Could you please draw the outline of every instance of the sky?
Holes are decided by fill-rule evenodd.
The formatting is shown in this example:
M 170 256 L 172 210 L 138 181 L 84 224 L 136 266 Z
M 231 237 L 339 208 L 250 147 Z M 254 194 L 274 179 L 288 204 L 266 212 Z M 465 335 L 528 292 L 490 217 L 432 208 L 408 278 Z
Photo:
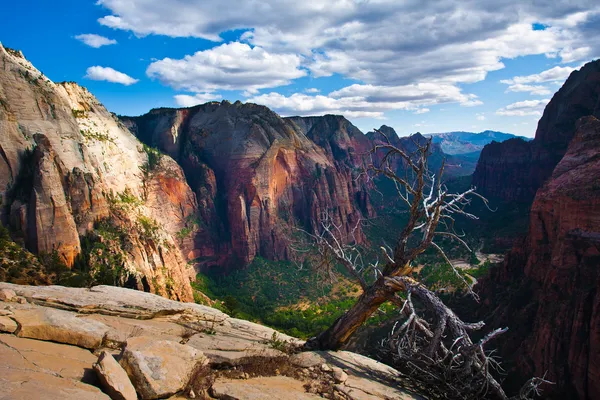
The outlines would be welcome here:
M 123 115 L 141 115 L 156 107 L 187 107 L 209 101 L 238 100 L 266 105 L 283 116 L 342 114 L 365 132 L 384 124 L 394 127 L 399 134 L 495 130 L 533 137 L 544 107 L 573 70 L 600 56 L 600 1 L 556 0 L 312 0 L 308 1 L 288 0 L 26 0 L 1 2 L 0 9 L 0 41 L 4 46 L 20 49 L 33 64 L 53 81 L 74 81 L 88 88 L 110 111 Z

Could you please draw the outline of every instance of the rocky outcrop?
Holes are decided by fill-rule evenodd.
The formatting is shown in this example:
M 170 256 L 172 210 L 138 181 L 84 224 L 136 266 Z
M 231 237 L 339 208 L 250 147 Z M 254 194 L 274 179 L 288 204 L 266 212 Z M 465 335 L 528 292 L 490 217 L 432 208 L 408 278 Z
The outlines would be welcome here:
M 53 83 L 25 59 L 21 53 L 0 46 L 0 221 L 11 228 L 30 251 L 39 254 L 56 253 L 69 268 L 80 262 L 92 264 L 90 274 L 105 278 L 114 273 L 114 282 L 186 301 L 194 300 L 188 277 L 194 272 L 187 265 L 188 258 L 193 256 L 193 242 L 177 237 L 195 213 L 197 206 L 194 194 L 189 187 L 179 166 L 171 159 L 147 149 L 85 89 L 73 83 Z
M 520 139 L 512 139 L 502 143 L 493 142 L 483 149 L 476 169 L 473 176 L 473 183 L 483 195 L 507 201 L 532 202 L 536 192 L 551 175 L 555 167 L 564 155 L 576 129 L 576 122 L 579 118 L 590 115 L 600 117 L 600 59 L 584 65 L 579 71 L 574 71 L 546 107 L 543 115 L 539 122 L 534 141 L 526 142 Z
M 327 212 L 350 239 L 350 233 L 361 217 L 370 213 L 367 191 L 353 179 L 360 167 L 360 155 L 369 144 L 364 135 L 342 117 L 292 118 L 283 119 L 267 108 L 253 104 L 231 103 L 225 101 L 221 103 L 210 103 L 186 109 L 156 109 L 141 117 L 121 119 L 147 145 L 156 146 L 179 162 L 183 168 L 200 204 L 200 217 L 194 227 L 194 253 L 200 264 L 217 265 L 226 263 L 236 265 L 248 263 L 257 255 L 270 259 L 290 259 L 288 244 L 293 233 L 292 226 L 299 226 L 313 232 L 318 228 L 323 213 Z M 358 241 L 364 240 L 359 229 L 354 237 Z
M 298 349 L 303 342 L 260 325 L 232 318 L 215 309 L 191 303 L 181 303 L 143 292 L 109 286 L 100 286 L 89 289 L 54 286 L 36 287 L 0 283 L 0 290 L 12 291 L 15 295 L 0 302 L 0 316 L 22 323 L 37 327 L 36 339 L 20 337 L 18 329 L 14 334 L 0 334 L 0 380 L 3 398 L 24 399 L 38 398 L 41 392 L 46 398 L 67 399 L 83 398 L 100 399 L 115 399 L 192 398 L 249 400 L 272 398 L 299 399 L 328 398 L 338 400 L 421 399 L 402 388 L 400 372 L 373 360 L 350 352 L 307 352 L 291 356 L 282 350 Z M 65 335 L 65 322 L 79 319 L 80 327 L 73 327 L 73 336 Z M 104 333 L 100 342 L 96 341 L 98 331 Z
M 520 377 L 543 376 L 556 384 L 545 387 L 545 398 L 562 399 L 566 398 L 593 399 L 600 397 L 600 365 L 597 358 L 600 353 L 600 211 L 600 187 L 598 179 L 600 172 L 600 121 L 592 116 L 579 119 L 576 132 L 565 154 L 546 183 L 537 193 L 531 211 L 529 235 L 522 246 L 516 247 L 508 256 L 503 267 L 496 269 L 488 279 L 484 280 L 480 295 L 486 300 L 482 315 L 493 315 L 489 319 L 494 326 L 509 326 L 503 353 L 515 364 L 514 370 Z

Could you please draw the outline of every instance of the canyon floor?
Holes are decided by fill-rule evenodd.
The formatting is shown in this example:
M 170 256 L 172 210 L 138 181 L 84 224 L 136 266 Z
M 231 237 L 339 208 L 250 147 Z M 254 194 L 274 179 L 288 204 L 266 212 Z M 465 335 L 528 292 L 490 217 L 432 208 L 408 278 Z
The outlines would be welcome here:
M 216 309 L 191 303 L 181 303 L 139 291 L 107 286 L 97 286 L 89 289 L 54 286 L 37 287 L 0 283 L 0 383 L 3 388 L 0 399 L 37 399 L 42 391 L 46 399 L 124 399 L 191 398 L 252 400 L 277 398 L 284 399 L 314 399 L 318 398 L 364 400 L 421 398 L 402 389 L 402 378 L 399 372 L 372 359 L 350 352 L 299 352 L 302 341 L 257 324 L 230 317 Z

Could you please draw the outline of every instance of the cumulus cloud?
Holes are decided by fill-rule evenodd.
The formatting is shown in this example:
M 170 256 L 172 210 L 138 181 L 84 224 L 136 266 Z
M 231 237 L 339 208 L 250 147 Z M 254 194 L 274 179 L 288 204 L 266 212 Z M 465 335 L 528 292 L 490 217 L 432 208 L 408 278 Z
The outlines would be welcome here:
M 336 99 L 326 96 L 321 95 L 311 96 L 305 94 L 297 93 L 290 96 L 285 96 L 278 93 L 273 92 L 246 99 L 245 101 L 264 105 L 273 109 L 284 116 L 300 115 L 301 116 L 331 114 L 340 114 L 350 118 L 383 118 L 383 112 L 379 111 L 372 111 L 372 107 L 367 103 L 359 99 Z
M 175 95 L 174 98 L 177 104 L 182 107 L 192 107 L 199 104 L 203 104 L 212 101 L 216 101 L 222 99 L 222 95 L 211 93 L 198 93 L 194 95 L 184 95 L 186 94 Z
M 485 113 L 477 113 L 476 115 L 476 119 L 480 121 L 482 121 L 486 120 L 486 118 L 484 114 Z
M 510 79 L 502 80 L 499 82 L 509 85 L 506 92 L 526 92 L 532 95 L 540 95 L 545 96 L 554 92 L 547 87 L 539 84 L 546 84 L 555 83 L 562 84 L 576 68 L 565 66 L 566 67 L 557 66 L 539 73 L 525 76 L 516 76 Z
M 407 110 L 420 114 L 430 111 L 426 106 L 449 103 L 458 103 L 465 106 L 471 106 L 479 101 L 474 94 L 463 94 L 460 89 L 453 85 L 433 84 L 419 84 L 389 87 L 385 86 L 365 85 L 355 84 L 333 92 L 328 95 L 310 95 L 299 93 L 287 96 L 274 92 L 248 98 L 247 101 L 265 105 L 284 115 L 315 115 L 328 113 L 345 115 L 347 117 L 359 118 L 363 117 L 378 118 L 383 118 L 385 111 L 396 110 Z
M 505 68 L 502 60 L 531 55 L 543 55 L 563 63 L 587 60 L 600 54 L 600 3 L 588 0 L 544 0 L 525 2 L 519 0 L 489 1 L 461 0 L 417 1 L 378 0 L 374 1 L 342 0 L 316 0 L 305 2 L 293 0 L 228 0 L 225 8 L 221 2 L 206 0 L 97 0 L 108 12 L 99 22 L 112 28 L 130 31 L 139 36 L 153 34 L 174 37 L 197 37 L 220 43 L 224 32 L 239 30 L 243 32 L 238 43 L 224 44 L 178 60 L 166 59 L 152 63 L 147 74 L 177 89 L 201 93 L 224 89 L 243 90 L 259 98 L 257 90 L 284 85 L 310 72 L 314 78 L 338 75 L 355 81 L 366 87 L 389 88 L 422 84 L 437 85 L 442 91 L 452 87 L 460 93 L 460 85 L 484 80 L 489 72 Z M 549 91 L 537 82 L 518 82 L 509 83 L 509 90 L 544 95 Z M 418 100 L 392 100 L 393 107 L 383 107 L 367 95 L 361 99 L 372 107 L 360 112 L 375 112 L 402 107 L 406 101 L 418 108 Z M 482 104 L 477 98 L 454 99 L 463 106 L 476 106 Z M 532 23 L 543 24 L 546 29 L 534 31 Z M 338 103 L 342 99 L 331 95 L 325 97 Z M 313 99 L 300 102 L 317 102 Z
M 152 63 L 147 70 L 147 76 L 158 79 L 164 84 L 176 89 L 202 93 L 217 90 L 243 90 L 249 93 L 256 93 L 259 89 L 276 87 L 289 84 L 291 80 L 299 78 L 306 75 L 306 71 L 300 68 L 301 57 L 295 54 L 272 54 L 259 47 L 252 47 L 245 43 L 233 42 L 189 55 L 181 59 L 173 59 L 167 58 Z
M 158 34 L 174 37 L 198 37 L 218 42 L 222 40 L 221 33 L 235 29 L 246 30 L 241 39 L 273 53 L 292 53 L 306 55 L 306 64 L 316 77 L 337 73 L 372 84 L 404 84 L 427 79 L 442 79 L 457 82 L 471 82 L 483 79 L 487 72 L 502 68 L 501 59 L 533 54 L 546 54 L 563 57 L 565 61 L 588 57 L 600 47 L 596 20 L 600 14 L 600 5 L 587 1 L 563 1 L 542 0 L 535 2 L 508 0 L 502 2 L 449 0 L 429 1 L 425 7 L 420 1 L 379 0 L 375 1 L 320 0 L 301 2 L 286 0 L 251 2 L 243 0 L 229 0 L 226 8 L 220 2 L 201 0 L 98 0 L 110 13 L 99 20 L 102 25 L 132 31 L 138 35 Z M 546 30 L 533 30 L 531 22 L 544 23 Z
M 501 82 L 510 85 L 517 84 L 521 84 L 540 83 L 557 81 L 564 82 L 568 77 L 576 68 L 565 66 L 566 67 L 557 66 L 550 69 L 543 71 L 539 73 L 525 76 L 517 76 L 507 80 L 501 80 Z
M 532 95 L 548 95 L 552 93 L 547 87 L 539 85 L 512 84 L 507 88 L 506 92 L 527 92 Z
M 93 66 L 88 68 L 84 77 L 88 79 L 100 81 L 105 81 L 122 84 L 128 86 L 137 83 L 139 80 L 131 77 L 110 67 Z
M 530 100 L 518 102 L 508 105 L 496 111 L 496 114 L 504 116 L 541 116 L 543 111 L 545 107 L 549 101 L 549 99 L 545 99 L 541 100 Z
M 308 93 L 319 93 L 320 91 L 319 89 L 315 88 L 309 88 L 305 89 L 305 92 Z
M 95 48 L 99 48 L 103 46 L 117 44 L 117 40 L 107 38 L 96 34 L 82 34 L 75 36 L 75 40 L 76 39 L 91 47 Z

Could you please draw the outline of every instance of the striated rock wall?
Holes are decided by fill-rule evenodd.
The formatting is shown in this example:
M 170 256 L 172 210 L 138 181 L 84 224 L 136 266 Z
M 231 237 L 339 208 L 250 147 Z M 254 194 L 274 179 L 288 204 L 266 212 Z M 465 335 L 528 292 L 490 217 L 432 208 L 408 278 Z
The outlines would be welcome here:
M 355 181 L 362 162 L 359 156 L 369 143 L 364 135 L 343 117 L 331 116 L 311 118 L 282 118 L 267 108 L 253 104 L 231 103 L 225 101 L 221 103 L 210 103 L 186 109 L 155 109 L 145 116 L 121 119 L 144 143 L 158 147 L 178 161 L 183 168 L 199 203 L 199 220 L 194 233 L 194 254 L 201 265 L 227 265 L 238 266 L 248 262 L 258 255 L 271 259 L 290 259 L 289 245 L 295 226 L 313 232 L 317 229 L 323 214 L 327 211 L 350 240 L 350 233 L 361 217 L 371 213 L 367 190 Z M 357 241 L 365 240 L 359 228 L 354 236 Z
M 579 118 L 589 115 L 600 117 L 600 59 L 584 65 L 579 71 L 574 71 L 546 107 L 543 115 L 539 122 L 534 140 L 528 143 L 515 138 L 502 143 L 493 142 L 483 149 L 476 169 L 473 175 L 473 183 L 483 195 L 508 201 L 531 202 L 536 192 L 551 175 L 554 168 L 562 158 L 575 132 L 575 123 Z
M 95 241 L 103 243 L 114 252 L 122 255 L 122 267 L 126 274 L 120 278 L 131 286 L 187 301 L 193 301 L 186 256 L 192 252 L 193 244 L 176 238 L 177 233 L 183 229 L 189 216 L 194 214 L 197 206 L 194 194 L 189 187 L 179 166 L 170 157 L 158 157 L 149 171 L 150 156 L 138 140 L 84 88 L 72 83 L 53 83 L 27 61 L 21 53 L 6 49 L 0 45 L 0 194 L 1 200 L 0 219 L 20 235 L 27 248 L 36 253 L 51 253 L 56 250 L 67 266 L 73 266 L 82 250 L 82 237 L 93 233 Z M 113 226 L 131 233 L 131 240 L 114 243 L 95 228 L 99 221 L 107 221 Z
M 543 376 L 557 384 L 545 387 L 545 398 L 562 399 L 566 398 L 595 399 L 600 397 L 600 274 L 600 188 L 598 177 L 600 173 L 600 121 L 592 116 L 578 121 L 576 133 L 565 154 L 546 183 L 537 193 L 532 207 L 529 234 L 522 246 L 516 247 L 508 256 L 503 267 L 493 271 L 493 275 L 483 282 L 481 297 L 486 299 L 483 314 L 493 315 L 490 319 L 494 327 L 504 325 L 510 327 L 503 350 L 506 357 L 511 358 L 520 377 Z

